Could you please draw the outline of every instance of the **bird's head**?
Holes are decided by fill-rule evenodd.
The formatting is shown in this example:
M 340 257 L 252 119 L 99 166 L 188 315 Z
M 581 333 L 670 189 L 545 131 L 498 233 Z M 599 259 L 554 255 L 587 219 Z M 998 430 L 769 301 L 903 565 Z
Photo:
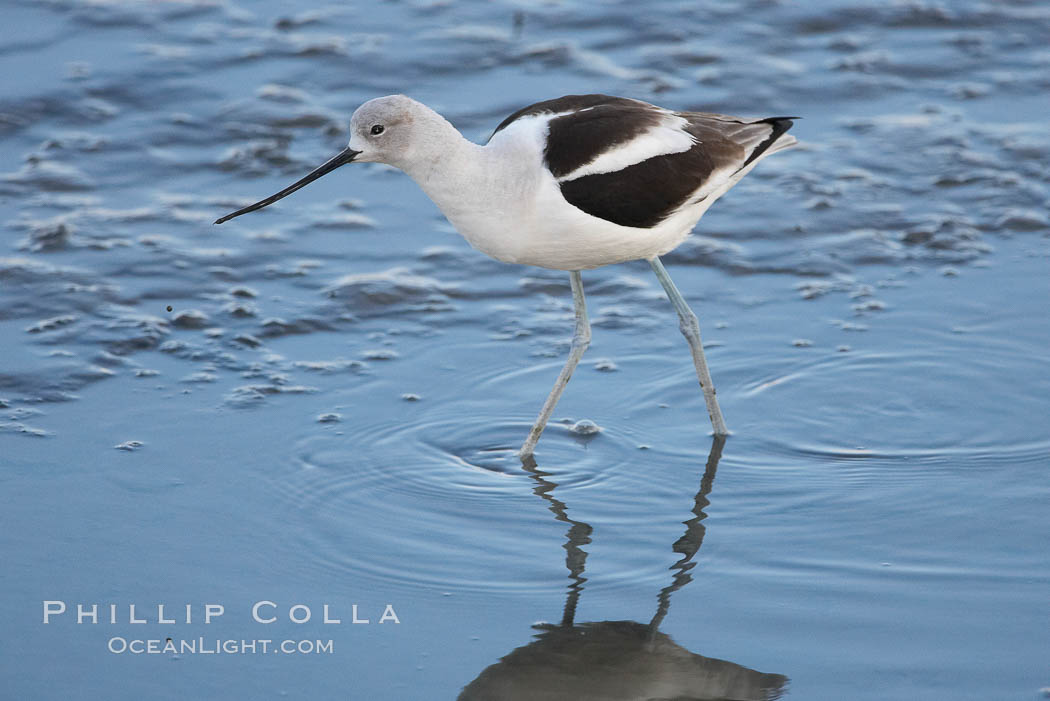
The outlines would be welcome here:
M 350 121 L 350 137 L 348 148 L 358 153 L 353 159 L 362 162 L 378 162 L 396 165 L 412 152 L 417 131 L 417 116 L 430 111 L 422 105 L 405 95 L 392 95 L 373 99 L 361 105 L 353 114 Z
M 435 118 L 442 119 L 422 104 L 404 95 L 391 95 L 370 100 L 359 107 L 351 117 L 349 142 L 346 148 L 334 157 L 295 183 L 267 198 L 222 217 L 214 223 L 219 224 L 246 213 L 260 209 L 279 200 L 341 166 L 353 162 L 380 162 L 398 166 L 410 160 L 422 135 L 427 131 L 425 125 Z

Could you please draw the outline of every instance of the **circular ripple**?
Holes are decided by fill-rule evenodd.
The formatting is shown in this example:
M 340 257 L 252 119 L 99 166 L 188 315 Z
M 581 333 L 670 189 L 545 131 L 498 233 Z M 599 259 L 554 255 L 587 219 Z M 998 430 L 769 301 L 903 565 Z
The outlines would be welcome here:
M 893 474 L 933 475 L 952 470 L 1008 464 L 1022 466 L 1050 461 L 1050 438 L 1043 432 L 1033 434 L 1031 417 L 1041 412 L 1045 401 L 1038 386 L 1010 387 L 1004 380 L 1006 376 L 1045 376 L 1047 369 L 1045 361 L 1014 348 L 990 345 L 975 353 L 973 349 L 954 349 L 954 353 L 934 353 L 927 351 L 836 354 L 798 363 L 782 363 L 762 376 L 739 384 L 734 388 L 752 420 L 745 430 L 756 446 L 746 459 L 756 465 L 784 460 L 803 461 L 878 479 Z
M 563 548 L 568 524 L 551 515 L 551 493 L 570 505 L 575 501 L 606 501 L 606 496 L 629 498 L 634 482 L 625 455 L 639 452 L 623 431 L 610 431 L 589 441 L 573 439 L 566 425 L 552 424 L 545 433 L 540 467 L 525 468 L 517 457 L 518 446 L 530 427 L 528 421 L 424 417 L 415 423 L 360 423 L 341 436 L 333 432 L 306 437 L 295 445 L 295 471 L 279 476 L 274 486 L 282 493 L 289 511 L 288 547 L 312 551 L 317 567 L 371 577 L 387 586 L 434 586 L 446 591 L 489 590 L 511 591 L 560 590 L 566 586 Z M 667 561 L 631 577 L 635 580 L 662 575 Z

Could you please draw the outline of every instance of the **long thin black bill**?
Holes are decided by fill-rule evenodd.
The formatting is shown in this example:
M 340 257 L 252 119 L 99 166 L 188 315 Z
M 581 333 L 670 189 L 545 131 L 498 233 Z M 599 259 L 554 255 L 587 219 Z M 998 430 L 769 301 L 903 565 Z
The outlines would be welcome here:
M 265 207 L 300 189 L 315 180 L 343 165 L 352 161 L 361 152 L 346 148 L 337 155 L 295 183 L 267 198 L 217 219 L 214 224 L 220 224 L 233 218 Z

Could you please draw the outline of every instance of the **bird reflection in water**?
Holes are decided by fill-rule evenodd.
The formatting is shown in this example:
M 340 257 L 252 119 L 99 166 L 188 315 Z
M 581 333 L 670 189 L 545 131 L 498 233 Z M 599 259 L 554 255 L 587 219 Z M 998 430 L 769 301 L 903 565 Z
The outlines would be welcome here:
M 725 439 L 716 435 L 692 510 L 693 518 L 685 521 L 686 531 L 673 545 L 673 551 L 683 556 L 671 566 L 673 580 L 659 592 L 657 610 L 648 623 L 625 620 L 575 623 L 575 612 L 587 578 L 583 576 L 592 526 L 569 517 L 566 505 L 552 494 L 557 487 L 531 458 L 523 463 L 537 485 L 533 492 L 546 501 L 557 520 L 567 523 L 566 562 L 571 582 L 560 624 L 542 624 L 533 642 L 516 649 L 486 669 L 459 694 L 459 701 L 658 701 L 767 701 L 781 697 L 789 678 L 779 674 L 763 673 L 728 661 L 704 657 L 686 650 L 658 629 L 668 612 L 672 594 L 691 581 L 694 559 L 704 540 L 706 508 Z

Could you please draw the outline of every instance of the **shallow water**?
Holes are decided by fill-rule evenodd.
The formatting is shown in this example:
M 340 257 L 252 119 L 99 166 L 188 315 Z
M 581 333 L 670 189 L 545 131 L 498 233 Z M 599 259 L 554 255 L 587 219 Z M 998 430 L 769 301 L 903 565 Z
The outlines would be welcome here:
M 1048 686 L 1050 343 L 1050 138 L 1046 135 L 1050 10 L 1035 2 L 772 3 L 490 3 L 403 2 L 307 8 L 294 3 L 59 1 L 5 3 L 0 109 L 0 503 L 5 516 L 0 685 L 11 698 L 534 698 L 553 688 L 568 698 L 1035 698 Z M 564 359 L 573 316 L 565 274 L 500 264 L 468 248 L 406 176 L 381 166 L 346 168 L 265 211 L 213 228 L 214 218 L 282 187 L 342 148 L 349 113 L 364 99 L 404 91 L 442 111 L 469 137 L 483 141 L 504 115 L 530 102 L 570 92 L 620 93 L 672 106 L 752 115 L 795 114 L 802 147 L 767 160 L 708 213 L 692 238 L 664 261 L 698 314 L 731 438 L 716 446 L 673 312 L 644 262 L 584 274 L 595 336 L 527 470 L 513 457 Z M 112 654 L 112 639 L 333 640 L 332 654 Z M 100 624 L 76 623 L 75 604 L 100 604 Z M 253 622 L 251 606 L 272 600 L 278 623 Z M 64 600 L 70 610 L 42 624 L 42 604 Z M 293 604 L 310 606 L 309 623 L 288 622 Z M 179 612 L 177 624 L 158 623 L 158 603 Z M 224 604 L 225 615 L 203 624 L 206 603 Z M 602 428 L 595 436 L 570 430 L 583 419 Z M 401 621 L 380 623 L 388 603 Z M 148 623 L 129 623 L 130 603 Z

